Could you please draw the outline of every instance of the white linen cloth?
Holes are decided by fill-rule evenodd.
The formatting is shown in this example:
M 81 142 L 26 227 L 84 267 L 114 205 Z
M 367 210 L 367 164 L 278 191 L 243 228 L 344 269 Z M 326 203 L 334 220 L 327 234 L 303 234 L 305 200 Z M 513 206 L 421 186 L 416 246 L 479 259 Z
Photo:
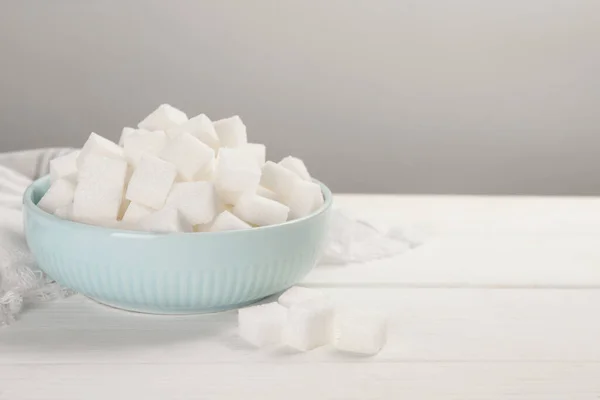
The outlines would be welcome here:
M 48 277 L 36 267 L 35 261 L 29 251 L 23 234 L 22 211 L 22 197 L 25 190 L 32 181 L 47 174 L 50 160 L 74 149 L 39 149 L 28 151 L 0 154 L 0 326 L 7 325 L 14 321 L 24 305 L 69 296 L 73 291 L 62 287 Z M 357 220 L 338 210 L 333 210 L 329 243 L 324 253 L 321 263 L 328 264 L 344 264 L 368 261 L 401 253 L 419 244 L 396 229 L 387 231 L 377 228 L 368 222 Z

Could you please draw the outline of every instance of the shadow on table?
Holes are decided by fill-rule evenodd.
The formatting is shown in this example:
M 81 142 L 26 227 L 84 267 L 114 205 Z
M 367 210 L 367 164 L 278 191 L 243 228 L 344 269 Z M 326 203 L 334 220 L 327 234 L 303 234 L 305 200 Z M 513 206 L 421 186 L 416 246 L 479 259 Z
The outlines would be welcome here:
M 0 328 L 0 348 L 7 347 L 14 351 L 18 347 L 25 347 L 29 350 L 45 352 L 75 351 L 79 349 L 88 351 L 95 348 L 106 350 L 122 348 L 149 347 L 166 347 L 180 343 L 199 341 L 233 334 L 237 325 L 237 315 L 235 311 L 231 311 L 209 314 L 177 316 L 141 314 L 114 309 L 96 303 L 80 296 L 73 297 L 55 302 L 36 306 L 23 312 L 18 321 L 8 327 Z

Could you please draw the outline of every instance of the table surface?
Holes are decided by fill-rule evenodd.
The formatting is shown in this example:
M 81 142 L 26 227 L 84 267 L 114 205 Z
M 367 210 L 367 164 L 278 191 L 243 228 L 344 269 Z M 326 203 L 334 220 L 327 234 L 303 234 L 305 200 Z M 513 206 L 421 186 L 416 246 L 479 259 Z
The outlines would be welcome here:
M 302 285 L 324 289 L 339 305 L 384 311 L 389 315 L 388 345 L 377 356 L 368 358 L 344 355 L 326 346 L 304 354 L 279 348 L 253 349 L 236 337 L 236 312 L 180 317 L 159 317 L 121 312 L 100 306 L 79 296 L 32 308 L 23 314 L 19 322 L 0 331 L 0 400 L 42 399 L 352 399 L 600 399 L 600 200 L 596 198 L 547 198 L 338 195 L 336 205 L 371 220 L 396 224 L 426 234 L 425 244 L 403 255 L 360 265 L 315 268 Z

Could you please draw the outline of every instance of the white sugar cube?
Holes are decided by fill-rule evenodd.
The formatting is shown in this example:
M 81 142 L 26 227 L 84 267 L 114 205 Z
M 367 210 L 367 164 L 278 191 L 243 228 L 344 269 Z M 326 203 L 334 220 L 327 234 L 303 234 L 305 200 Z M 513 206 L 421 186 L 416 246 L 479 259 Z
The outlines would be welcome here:
M 253 159 L 249 158 L 247 154 L 239 149 L 235 149 L 221 148 L 220 150 L 215 169 L 214 180 L 219 196 L 226 202 L 230 204 L 235 204 L 241 195 L 246 192 L 254 192 L 256 189 L 260 180 L 261 172 L 260 168 Z
M 161 104 L 158 108 L 145 118 L 138 124 L 138 128 L 150 131 L 166 131 L 174 128 L 184 123 L 188 120 L 187 115 L 182 111 L 168 104 Z
M 75 190 L 73 208 L 73 219 L 84 222 L 93 222 L 103 220 L 116 221 L 122 200 L 127 171 L 127 162 L 122 159 L 117 159 L 93 154 L 86 156 L 85 162 L 80 169 L 77 186 Z
M 294 184 L 286 203 L 290 209 L 290 219 L 294 219 L 301 218 L 310 214 L 318 209 L 324 203 L 322 192 L 320 186 L 313 182 L 302 180 L 296 180 Z
M 144 217 L 143 217 L 138 221 L 137 226 L 140 230 L 159 233 L 191 232 L 193 231 L 192 225 L 187 222 L 177 209 L 166 207 L 162 209 Z
M 214 150 L 187 132 L 184 132 L 170 140 L 160 153 L 160 158 L 173 164 L 177 167 L 179 178 L 185 181 L 192 181 L 196 175 L 205 168 L 210 165 L 215 156 Z
M 122 132 L 119 140 L 118 145 L 122 147 L 124 144 L 124 142 L 125 138 L 132 134 L 136 133 L 137 130 L 133 128 L 129 127 L 124 127 L 122 130 Z
M 269 345 L 276 345 L 281 342 L 282 330 L 286 320 L 287 310 L 276 302 L 244 308 L 238 310 L 238 328 L 239 336 L 247 342 L 257 347 L 261 347 Z
M 290 196 L 296 181 L 301 180 L 295 173 L 280 165 L 267 160 L 262 169 L 262 174 L 260 182 L 260 185 L 276 193 L 283 202 L 287 202 Z
M 247 137 L 246 126 L 238 115 L 219 120 L 214 122 L 214 127 L 218 136 L 221 147 L 239 147 L 247 143 Z
M 272 225 L 285 222 L 287 219 L 289 211 L 288 207 L 278 202 L 259 196 L 254 193 L 246 193 L 240 197 L 232 211 L 234 214 L 243 220 L 253 225 L 262 226 Z
M 213 220 L 217 212 L 217 198 L 213 183 L 205 181 L 199 181 L 197 182 L 183 182 L 174 184 L 168 197 L 166 202 L 167 206 L 177 208 L 185 219 L 192 225 L 205 224 Z
M 297 175 L 304 180 L 311 181 L 311 177 L 304 163 L 301 159 L 289 156 L 282 159 L 278 164 L 293 172 Z
M 49 213 L 54 213 L 57 209 L 71 204 L 74 196 L 75 188 L 72 182 L 66 179 L 59 179 L 53 183 L 38 203 L 38 207 Z
M 288 310 L 288 317 L 283 330 L 283 342 L 288 346 L 301 351 L 307 351 L 327 344 L 331 342 L 334 313 L 333 305 L 326 299 L 317 298 L 312 300 L 292 305 Z
M 213 232 L 225 231 L 240 230 L 250 229 L 252 227 L 242 220 L 237 217 L 229 211 L 225 210 L 218 215 L 215 219 L 212 224 L 208 229 L 208 231 Z
M 88 157 L 93 154 L 95 155 L 108 157 L 118 159 L 122 159 L 124 155 L 121 147 L 113 142 L 97 134 L 92 132 L 83 147 L 77 159 L 77 166 L 80 170 Z
M 158 155 L 166 145 L 168 141 L 167 135 L 162 131 L 154 131 L 152 132 L 143 130 L 139 130 L 128 135 L 124 140 L 123 148 L 125 156 L 129 162 L 134 166 L 138 164 L 140 159 L 143 154 L 147 154 Z
M 74 151 L 66 155 L 61 156 L 51 160 L 49 164 L 50 170 L 50 178 L 52 183 L 56 182 L 59 179 L 67 179 L 73 182 L 76 182 L 78 169 L 77 166 L 77 159 L 79 155 L 80 151 Z
M 57 208 L 54 213 L 55 216 L 62 219 L 71 219 L 72 215 L 73 204 L 71 203 L 70 203 L 66 205 L 58 208 Z
M 219 148 L 219 139 L 212 121 L 204 114 L 201 114 L 190 119 L 177 127 L 170 129 L 167 133 L 172 139 L 184 132 L 187 132 L 215 150 Z
M 216 159 L 213 159 L 206 165 L 197 173 L 196 174 L 193 179 L 195 181 L 213 181 L 214 179 L 215 170 L 216 166 Z
M 175 165 L 151 155 L 143 154 L 130 180 L 126 194 L 126 199 L 154 209 L 158 209 L 162 208 L 174 182 L 177 175 L 177 170 Z
M 156 211 L 151 208 L 135 202 L 130 202 L 126 209 L 122 218 L 122 221 L 129 223 L 137 223 L 140 219 L 149 215 Z
M 276 201 L 279 201 L 279 196 L 274 192 L 261 186 L 258 186 L 256 192 L 257 195 Z
M 258 166 L 262 168 L 266 161 L 266 147 L 264 144 L 250 143 L 245 144 L 239 147 L 242 151 L 248 154 L 248 156 L 252 158 L 257 162 Z
M 285 307 L 290 307 L 310 300 L 321 299 L 325 300 L 327 297 L 323 292 L 316 289 L 307 288 L 298 286 L 294 286 L 285 291 L 278 299 L 279 304 Z
M 387 334 L 387 322 L 385 317 L 380 315 L 353 310 L 349 310 L 336 313 L 334 320 L 333 331 L 333 346 L 339 350 L 366 355 L 372 355 L 376 354 L 382 349 L 386 342 Z

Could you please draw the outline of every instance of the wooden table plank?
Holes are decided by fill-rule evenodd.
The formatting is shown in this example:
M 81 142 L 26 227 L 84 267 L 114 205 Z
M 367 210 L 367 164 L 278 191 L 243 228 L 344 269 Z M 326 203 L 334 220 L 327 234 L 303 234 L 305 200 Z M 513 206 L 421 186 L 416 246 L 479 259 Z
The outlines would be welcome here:
M 394 257 L 361 264 L 341 266 L 321 266 L 314 269 L 302 283 L 313 286 L 361 286 L 370 285 L 420 287 L 568 287 L 600 288 L 600 236 L 590 235 L 566 235 L 538 236 L 525 234 L 502 237 L 491 235 L 472 236 L 466 235 L 432 237 L 422 246 L 403 254 Z
M 121 399 L 259 399 L 263 400 L 349 399 L 490 400 L 595 400 L 600 393 L 600 363 L 478 363 L 402 363 L 382 364 L 356 361 L 345 363 L 316 363 L 309 365 L 238 365 L 234 364 L 194 365 L 187 364 L 171 365 L 78 365 L 0 366 L 0 400 L 104 400 L 108 398 Z
M 326 289 L 340 306 L 375 310 L 389 314 L 389 340 L 383 351 L 368 362 L 388 362 L 543 361 L 600 362 L 600 348 L 597 344 L 600 333 L 600 324 L 595 316 L 600 314 L 600 290 L 545 289 L 541 290 L 501 289 L 406 289 L 376 288 L 350 289 Z M 122 364 L 126 363 L 199 364 L 249 364 L 264 363 L 285 364 L 323 362 L 344 362 L 345 358 L 327 346 L 308 353 L 296 353 L 280 348 L 256 350 L 243 343 L 236 335 L 236 313 L 232 312 L 200 316 L 166 317 L 131 314 L 106 308 L 78 296 L 25 314 L 21 321 L 8 329 L 0 330 L 0 365 L 29 364 Z
M 334 203 L 336 207 L 350 212 L 354 215 L 371 220 L 419 229 L 432 234 L 522 234 L 527 233 L 540 235 L 567 234 L 600 234 L 600 197 L 531 197 L 509 196 L 441 196 L 377 195 L 336 195 Z

